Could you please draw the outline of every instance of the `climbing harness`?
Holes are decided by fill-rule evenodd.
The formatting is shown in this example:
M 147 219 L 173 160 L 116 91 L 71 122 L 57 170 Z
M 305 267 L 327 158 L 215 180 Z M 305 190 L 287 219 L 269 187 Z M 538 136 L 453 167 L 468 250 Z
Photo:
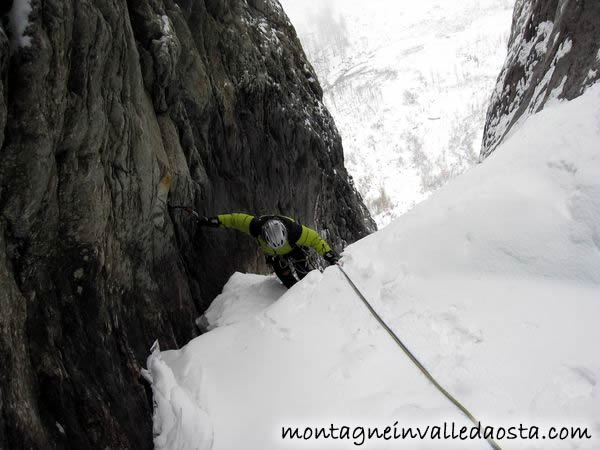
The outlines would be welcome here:
M 409 358 L 419 369 L 432 384 L 450 401 L 476 426 L 480 427 L 480 422 L 471 414 L 465 406 L 464 406 L 442 386 L 438 382 L 431 374 L 412 353 L 399 338 L 384 321 L 375 310 L 341 266 L 338 264 L 335 264 L 347 280 L 350 285 L 372 314 L 380 324 L 387 332 Z M 501 450 L 501 447 L 488 437 L 487 442 L 494 450 Z

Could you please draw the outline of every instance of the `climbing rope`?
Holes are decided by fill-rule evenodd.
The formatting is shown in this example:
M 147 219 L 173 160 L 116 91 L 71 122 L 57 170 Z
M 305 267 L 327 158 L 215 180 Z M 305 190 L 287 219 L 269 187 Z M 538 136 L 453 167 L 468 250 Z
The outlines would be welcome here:
M 387 332 L 409 358 L 419 369 L 432 384 L 449 400 L 476 426 L 480 427 L 480 422 L 470 413 L 468 409 L 464 406 L 442 386 L 439 383 L 431 374 L 412 353 L 399 338 L 384 321 L 379 315 L 340 265 L 336 265 L 347 280 L 353 289 L 379 323 Z M 501 447 L 490 438 L 487 441 L 494 450 L 501 450 Z

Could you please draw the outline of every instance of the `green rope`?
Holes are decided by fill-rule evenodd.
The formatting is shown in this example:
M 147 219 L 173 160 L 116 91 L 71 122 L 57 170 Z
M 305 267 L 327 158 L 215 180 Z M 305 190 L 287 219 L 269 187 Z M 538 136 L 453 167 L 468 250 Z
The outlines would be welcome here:
M 433 385 L 448 399 L 476 426 L 480 424 L 465 406 L 464 406 L 442 386 L 437 381 L 404 344 L 385 322 L 383 320 L 340 265 L 336 265 L 349 283 L 353 289 L 376 319 L 403 351 Z M 490 446 L 495 450 L 501 450 L 501 447 L 491 439 L 486 439 Z

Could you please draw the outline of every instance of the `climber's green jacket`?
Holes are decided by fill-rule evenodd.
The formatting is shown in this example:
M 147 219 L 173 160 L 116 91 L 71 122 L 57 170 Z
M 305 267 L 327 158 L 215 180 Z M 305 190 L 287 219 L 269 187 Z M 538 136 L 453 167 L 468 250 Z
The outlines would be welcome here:
M 263 252 L 268 255 L 285 255 L 289 253 L 297 246 L 313 247 L 322 257 L 333 249 L 327 244 L 316 231 L 301 224 L 288 217 L 276 215 L 264 216 L 257 217 L 242 213 L 233 213 L 231 214 L 223 214 L 217 216 L 220 226 L 226 228 L 238 230 L 257 238 Z M 276 250 L 268 246 L 261 233 L 262 225 L 270 219 L 278 219 L 285 225 L 288 235 L 288 242 L 281 248 Z

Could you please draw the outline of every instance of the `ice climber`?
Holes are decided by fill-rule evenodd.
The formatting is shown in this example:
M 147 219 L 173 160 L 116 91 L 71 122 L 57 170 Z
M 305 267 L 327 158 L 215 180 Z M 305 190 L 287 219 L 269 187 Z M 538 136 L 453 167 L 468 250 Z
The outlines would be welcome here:
M 315 250 L 330 264 L 335 264 L 339 257 L 315 230 L 309 228 L 287 217 L 278 215 L 270 215 L 257 217 L 241 213 L 219 215 L 214 217 L 200 217 L 199 225 L 213 227 L 221 227 L 238 230 L 257 238 L 260 246 L 266 257 L 267 262 L 274 270 L 276 274 L 285 286 L 289 288 L 305 276 L 311 269 L 305 253 L 300 247 L 311 247 Z

